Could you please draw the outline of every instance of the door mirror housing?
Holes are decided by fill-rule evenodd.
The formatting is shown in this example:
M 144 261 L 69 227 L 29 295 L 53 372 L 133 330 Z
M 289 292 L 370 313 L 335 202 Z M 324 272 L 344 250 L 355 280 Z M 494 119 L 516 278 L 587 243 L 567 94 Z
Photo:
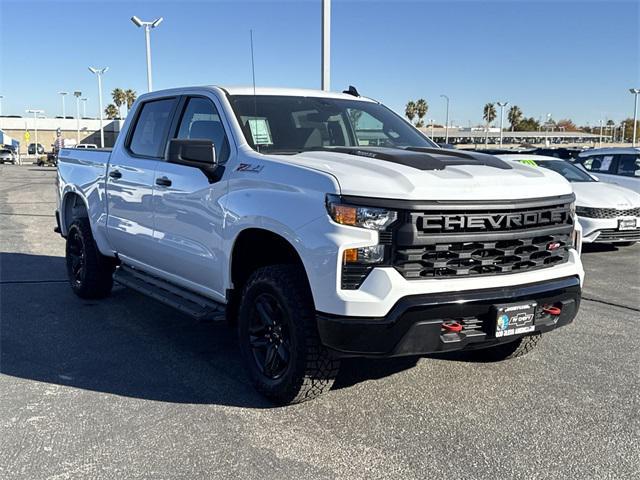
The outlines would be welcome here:
M 217 180 L 216 172 L 218 168 L 216 156 L 215 147 L 210 139 L 179 139 L 175 138 L 170 140 L 167 155 L 167 161 L 171 163 L 183 165 L 200 169 L 207 177 L 211 182 Z

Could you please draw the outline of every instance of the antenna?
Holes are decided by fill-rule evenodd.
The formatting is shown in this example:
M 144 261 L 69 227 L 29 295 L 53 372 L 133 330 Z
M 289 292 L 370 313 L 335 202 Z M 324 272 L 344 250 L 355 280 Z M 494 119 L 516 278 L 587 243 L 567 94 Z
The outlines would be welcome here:
M 254 107 L 254 128 L 252 133 L 257 139 L 257 100 L 256 93 L 255 70 L 254 58 L 253 35 L 253 31 L 254 30 L 250 29 L 250 44 L 251 56 L 252 78 L 253 85 Z M 258 143 L 254 141 L 257 152 L 259 152 L 260 148 Z

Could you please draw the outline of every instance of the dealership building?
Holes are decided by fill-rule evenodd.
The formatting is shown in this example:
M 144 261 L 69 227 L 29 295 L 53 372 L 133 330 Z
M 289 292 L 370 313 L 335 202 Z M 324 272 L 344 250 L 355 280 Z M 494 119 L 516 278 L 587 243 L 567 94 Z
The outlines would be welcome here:
M 84 118 L 79 120 L 72 118 L 38 118 L 26 117 L 0 117 L 0 144 L 17 146 L 21 154 L 27 154 L 28 145 L 36 142 L 36 127 L 37 129 L 37 142 L 43 146 L 45 151 L 50 151 L 57 137 L 58 130 L 65 141 L 65 146 L 74 146 L 78 143 L 95 144 L 100 148 L 100 121 L 96 119 Z M 123 124 L 123 120 L 103 120 L 105 147 L 112 147 Z

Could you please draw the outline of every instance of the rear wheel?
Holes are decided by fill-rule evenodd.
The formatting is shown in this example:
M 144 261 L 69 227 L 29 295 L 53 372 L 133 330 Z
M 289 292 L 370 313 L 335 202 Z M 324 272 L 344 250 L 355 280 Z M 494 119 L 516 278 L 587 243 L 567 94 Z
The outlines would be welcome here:
M 93 299 L 107 297 L 111 291 L 113 283 L 112 277 L 115 267 L 114 259 L 102 255 L 99 251 L 93 238 L 88 218 L 79 218 L 72 223 L 67 232 L 66 245 L 66 264 L 69 281 L 75 294 L 82 298 Z
M 470 352 L 472 359 L 482 361 L 500 361 L 520 357 L 532 351 L 538 344 L 542 336 L 539 332 L 535 334 L 517 339 L 512 342 L 500 344 L 492 347 L 475 350 Z
M 277 404 L 289 404 L 302 402 L 313 398 L 330 389 L 339 370 L 339 361 L 333 358 L 321 343 L 318 335 L 312 298 L 304 274 L 300 268 L 292 265 L 276 265 L 261 268 L 255 271 L 247 281 L 240 304 L 238 327 L 239 340 L 243 358 L 251 379 L 256 389 Z

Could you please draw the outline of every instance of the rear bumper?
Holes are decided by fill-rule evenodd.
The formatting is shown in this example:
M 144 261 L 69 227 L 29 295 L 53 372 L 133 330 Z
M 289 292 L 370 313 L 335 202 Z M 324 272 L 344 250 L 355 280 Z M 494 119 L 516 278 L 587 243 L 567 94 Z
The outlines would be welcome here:
M 496 321 L 493 305 L 533 300 L 538 303 L 535 318 L 535 332 L 544 333 L 572 322 L 578 311 L 581 295 L 580 278 L 573 276 L 554 280 L 510 287 L 410 296 L 400 299 L 386 317 L 378 318 L 348 317 L 317 313 L 318 329 L 322 343 L 339 356 L 388 357 L 480 348 L 484 348 L 513 340 L 522 335 L 516 335 L 498 339 L 494 335 Z M 464 329 L 459 333 L 445 333 L 441 324 L 446 320 L 459 320 Z M 560 315 L 553 317 L 542 312 L 541 305 L 553 305 L 561 307 Z

